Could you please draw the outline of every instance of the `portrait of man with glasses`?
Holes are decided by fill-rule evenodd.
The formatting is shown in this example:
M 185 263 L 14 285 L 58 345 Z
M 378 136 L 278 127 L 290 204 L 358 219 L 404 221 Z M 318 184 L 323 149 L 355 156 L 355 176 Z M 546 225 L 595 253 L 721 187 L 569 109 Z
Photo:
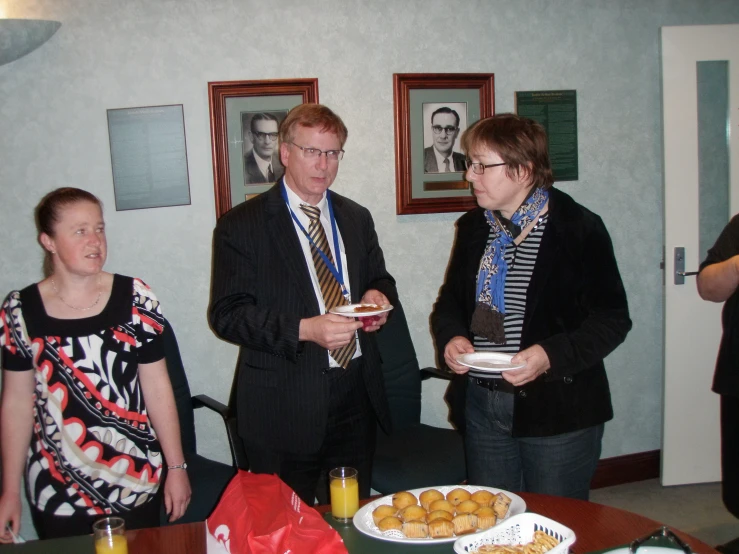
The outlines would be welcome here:
M 465 159 L 464 155 L 454 151 L 455 144 L 458 148 L 457 139 L 466 126 L 461 125 L 460 111 L 466 116 L 466 104 L 460 103 L 443 105 L 426 103 L 423 108 L 425 120 L 427 112 L 431 112 L 430 125 L 424 125 L 424 144 L 432 144 L 424 149 L 424 173 L 462 172 L 466 170 Z
M 249 149 L 244 156 L 244 185 L 272 183 L 281 177 L 284 172 L 284 168 L 280 161 L 278 147 L 278 132 L 279 122 L 285 117 L 287 112 L 242 112 L 242 138 L 244 146 Z

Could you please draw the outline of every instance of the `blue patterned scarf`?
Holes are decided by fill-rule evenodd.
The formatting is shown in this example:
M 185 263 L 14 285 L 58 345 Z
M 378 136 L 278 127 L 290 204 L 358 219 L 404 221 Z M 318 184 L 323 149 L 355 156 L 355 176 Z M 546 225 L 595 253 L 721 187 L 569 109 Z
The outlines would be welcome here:
M 508 268 L 505 258 L 506 247 L 513 242 L 520 232 L 536 219 L 548 200 L 550 193 L 537 187 L 514 213 L 510 221 L 510 226 L 503 224 L 501 215 L 490 210 L 485 211 L 486 219 L 491 228 L 494 237 L 482 256 L 477 280 L 476 295 L 477 304 L 473 314 L 470 329 L 475 335 L 483 337 L 496 344 L 505 344 L 504 320 L 505 314 L 504 290 Z

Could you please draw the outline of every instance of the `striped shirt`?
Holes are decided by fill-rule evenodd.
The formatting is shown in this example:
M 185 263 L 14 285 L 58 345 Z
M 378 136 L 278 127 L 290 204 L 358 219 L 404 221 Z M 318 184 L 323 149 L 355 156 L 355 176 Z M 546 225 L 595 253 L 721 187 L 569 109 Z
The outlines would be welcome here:
M 548 219 L 548 212 L 540 217 L 538 221 L 522 242 L 518 245 L 511 244 L 506 247 L 505 258 L 508 268 L 504 290 L 505 308 L 504 330 L 507 344 L 502 345 L 493 343 L 482 337 L 474 336 L 473 341 L 474 351 L 492 351 L 513 354 L 519 352 L 521 343 L 521 335 L 526 305 L 526 294 L 531 279 L 542 238 Z M 494 237 L 492 228 L 487 243 L 488 247 Z

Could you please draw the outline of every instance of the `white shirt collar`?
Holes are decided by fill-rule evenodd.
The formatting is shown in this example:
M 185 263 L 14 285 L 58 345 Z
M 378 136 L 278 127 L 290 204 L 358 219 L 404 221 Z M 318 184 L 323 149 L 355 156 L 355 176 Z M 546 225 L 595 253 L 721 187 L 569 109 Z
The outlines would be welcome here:
M 256 162 L 258 167 L 263 174 L 263 175 L 267 176 L 269 167 L 272 163 L 272 158 L 268 161 L 263 159 L 254 149 L 253 152 L 253 156 Z M 273 174 L 276 168 L 272 167 Z
M 307 215 L 299 207 L 308 203 L 302 200 L 285 182 L 284 184 L 288 199 L 289 206 L 296 215 L 300 218 L 302 223 L 305 217 L 307 221 Z M 321 218 L 328 218 L 328 209 L 327 196 L 326 198 L 327 191 L 325 191 L 320 201 L 316 206 L 321 210 Z
M 446 157 L 437 150 L 436 147 L 433 147 L 433 150 L 436 157 L 437 163 L 438 172 L 445 172 L 444 161 L 445 159 L 449 159 L 450 172 L 456 171 L 454 166 L 453 159 L 453 149 L 448 155 L 448 157 Z

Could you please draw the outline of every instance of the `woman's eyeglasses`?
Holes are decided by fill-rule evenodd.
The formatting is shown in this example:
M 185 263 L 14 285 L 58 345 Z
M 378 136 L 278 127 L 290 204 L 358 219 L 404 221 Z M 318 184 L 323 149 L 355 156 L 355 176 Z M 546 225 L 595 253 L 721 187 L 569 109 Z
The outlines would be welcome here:
M 467 158 L 466 162 L 466 166 L 472 169 L 473 173 L 480 175 L 484 174 L 485 169 L 494 167 L 508 165 L 504 162 L 491 164 L 485 164 L 478 162 L 473 162 Z

